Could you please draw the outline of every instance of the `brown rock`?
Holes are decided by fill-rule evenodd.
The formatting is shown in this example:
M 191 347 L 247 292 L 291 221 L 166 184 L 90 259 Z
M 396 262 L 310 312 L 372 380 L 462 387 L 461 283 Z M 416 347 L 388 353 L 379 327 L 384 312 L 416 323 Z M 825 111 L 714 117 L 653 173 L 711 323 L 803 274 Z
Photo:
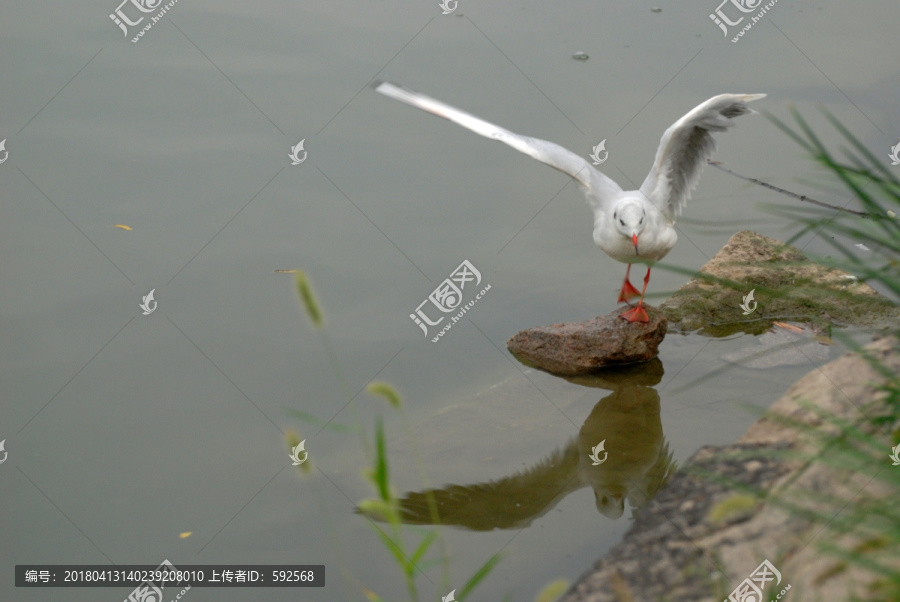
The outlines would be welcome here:
M 559 375 L 577 375 L 588 374 L 606 366 L 630 364 L 648 361 L 657 355 L 659 345 L 667 332 L 667 321 L 662 312 L 655 308 L 644 305 L 651 320 L 647 323 L 629 323 L 618 316 L 629 308 L 621 308 L 609 314 L 583 322 L 563 323 L 528 329 L 515 334 L 507 343 L 508 349 L 523 363 Z
M 863 326 L 879 328 L 894 327 L 900 319 L 900 308 L 849 273 L 813 262 L 797 249 L 784 243 L 748 230 L 737 232 L 714 257 L 702 267 L 697 274 L 659 307 L 665 314 L 674 330 L 685 332 L 698 330 L 701 335 L 720 337 L 740 332 L 757 335 L 767 331 L 775 320 L 811 323 L 821 332 L 830 324 Z M 753 314 L 745 315 L 741 306 L 743 297 L 754 290 Z

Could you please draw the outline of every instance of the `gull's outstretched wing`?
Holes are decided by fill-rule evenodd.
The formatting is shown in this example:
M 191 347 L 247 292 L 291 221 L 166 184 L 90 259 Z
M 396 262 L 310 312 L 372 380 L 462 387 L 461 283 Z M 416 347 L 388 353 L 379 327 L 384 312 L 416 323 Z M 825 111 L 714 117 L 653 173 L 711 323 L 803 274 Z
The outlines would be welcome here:
M 410 493 L 399 499 L 400 519 L 407 524 L 437 524 L 457 526 L 476 531 L 489 531 L 495 529 L 522 529 L 557 506 L 559 502 L 571 493 L 588 485 L 579 470 L 579 450 L 574 438 L 563 447 L 556 450 L 538 463 L 522 471 L 498 480 L 467 485 L 448 485 L 442 488 Z M 433 516 L 429 496 L 434 502 L 437 516 Z M 365 513 L 357 507 L 357 512 Z
M 445 118 L 478 134 L 488 138 L 500 141 L 533 158 L 569 175 L 581 184 L 592 204 L 604 203 L 623 190 L 614 181 L 598 171 L 582 157 L 554 143 L 517 134 L 435 99 L 388 82 L 377 82 L 374 86 L 379 93 L 423 110 Z
M 652 168 L 639 190 L 670 219 L 674 220 L 680 214 L 697 182 L 704 163 L 716 148 L 711 132 L 725 131 L 734 125 L 733 118 L 755 112 L 747 107 L 745 103 L 765 97 L 765 94 L 722 94 L 709 99 L 688 112 L 665 131 L 660 141 Z

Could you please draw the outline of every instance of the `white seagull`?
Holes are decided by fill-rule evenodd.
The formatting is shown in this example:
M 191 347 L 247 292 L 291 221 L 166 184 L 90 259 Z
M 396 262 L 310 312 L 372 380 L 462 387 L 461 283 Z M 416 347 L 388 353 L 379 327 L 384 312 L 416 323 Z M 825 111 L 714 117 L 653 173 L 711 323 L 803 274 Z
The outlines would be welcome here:
M 640 295 L 639 303 L 620 316 L 630 322 L 650 322 L 643 303 L 652 264 L 663 258 L 677 242 L 674 220 L 680 214 L 699 178 L 703 165 L 716 147 L 711 132 L 724 131 L 733 126 L 733 118 L 754 112 L 745 103 L 763 98 L 766 94 L 722 94 L 706 100 L 678 120 L 663 133 L 651 170 L 638 190 L 623 191 L 617 183 L 594 168 L 587 160 L 552 142 L 516 134 L 430 97 L 387 82 L 375 82 L 374 87 L 379 93 L 447 119 L 485 137 L 500 141 L 574 178 L 580 185 L 594 213 L 593 241 L 612 258 L 628 264 L 618 301 L 625 302 Z M 638 292 L 629 280 L 631 263 L 643 263 L 648 266 L 642 291 Z

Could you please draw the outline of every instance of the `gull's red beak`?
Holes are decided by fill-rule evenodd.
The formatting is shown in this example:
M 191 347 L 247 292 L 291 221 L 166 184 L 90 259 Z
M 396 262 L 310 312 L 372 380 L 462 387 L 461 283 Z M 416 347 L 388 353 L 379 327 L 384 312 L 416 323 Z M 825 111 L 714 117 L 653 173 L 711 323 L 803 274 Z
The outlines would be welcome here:
M 636 255 L 639 254 L 638 247 L 638 237 L 636 233 L 635 232 L 632 236 L 632 240 L 636 253 Z

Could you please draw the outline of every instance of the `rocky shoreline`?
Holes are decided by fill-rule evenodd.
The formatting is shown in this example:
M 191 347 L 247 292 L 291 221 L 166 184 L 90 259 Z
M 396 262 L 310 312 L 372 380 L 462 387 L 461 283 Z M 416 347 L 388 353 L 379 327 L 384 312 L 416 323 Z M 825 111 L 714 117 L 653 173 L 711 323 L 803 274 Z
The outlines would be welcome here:
M 900 340 L 885 336 L 863 348 L 862 353 L 850 353 L 810 373 L 793 385 L 733 446 L 702 448 L 673 476 L 662 491 L 634 515 L 634 524 L 619 543 L 570 589 L 560 602 L 648 602 L 660 600 L 722 601 L 767 559 L 781 573 L 776 588 L 764 590 L 773 597 L 788 585 L 794 600 L 872 599 L 873 573 L 860 571 L 819 550 L 822 543 L 829 543 L 852 549 L 863 543 L 857 534 L 843 532 L 804 517 L 803 511 L 837 516 L 846 504 L 884 503 L 897 489 L 871 475 L 880 470 L 899 470 L 890 463 L 891 433 L 900 426 L 878 420 L 887 415 L 886 392 L 878 388 L 886 382 L 885 374 L 872 366 L 873 359 L 890 374 L 900 374 Z M 827 415 L 883 442 L 884 455 L 854 467 L 835 467 L 827 449 L 845 433 Z M 900 557 L 895 550 L 875 548 L 871 552 L 883 564 L 900 570 Z M 800 507 L 789 512 L 777 499 L 793 501 Z M 753 492 L 776 495 L 776 501 L 761 496 Z
M 621 542 L 575 583 L 558 602 L 644 602 L 682 600 L 698 602 L 745 599 L 734 592 L 757 592 L 754 601 L 781 599 L 806 600 L 897 599 L 879 594 L 876 574 L 822 552 L 823 544 L 867 554 L 866 559 L 900 572 L 900 552 L 895 539 L 885 538 L 861 509 L 890 507 L 899 487 L 889 455 L 900 423 L 891 417 L 887 391 L 881 387 L 900 373 L 900 339 L 881 333 L 870 344 L 809 372 L 798 381 L 734 445 L 702 448 L 670 478 L 659 493 L 634 513 L 634 523 Z M 759 335 L 746 350 L 759 368 L 788 363 L 780 347 L 814 365 L 816 342 L 826 342 L 831 326 L 851 325 L 884 332 L 898 330 L 900 308 L 848 273 L 815 264 L 793 247 L 747 230 L 738 233 L 687 283 L 651 314 L 653 324 L 611 342 L 609 334 L 617 332 L 617 312 L 591 321 L 530 329 L 510 339 L 509 349 L 524 362 L 562 376 L 586 375 L 596 366 L 648 361 L 667 330 L 719 337 L 741 332 Z M 878 444 L 862 453 L 847 442 L 861 437 Z M 755 291 L 754 314 L 747 315 L 747 292 Z M 588 344 L 591 337 L 608 339 L 596 347 Z M 632 372 L 648 365 L 635 363 Z

